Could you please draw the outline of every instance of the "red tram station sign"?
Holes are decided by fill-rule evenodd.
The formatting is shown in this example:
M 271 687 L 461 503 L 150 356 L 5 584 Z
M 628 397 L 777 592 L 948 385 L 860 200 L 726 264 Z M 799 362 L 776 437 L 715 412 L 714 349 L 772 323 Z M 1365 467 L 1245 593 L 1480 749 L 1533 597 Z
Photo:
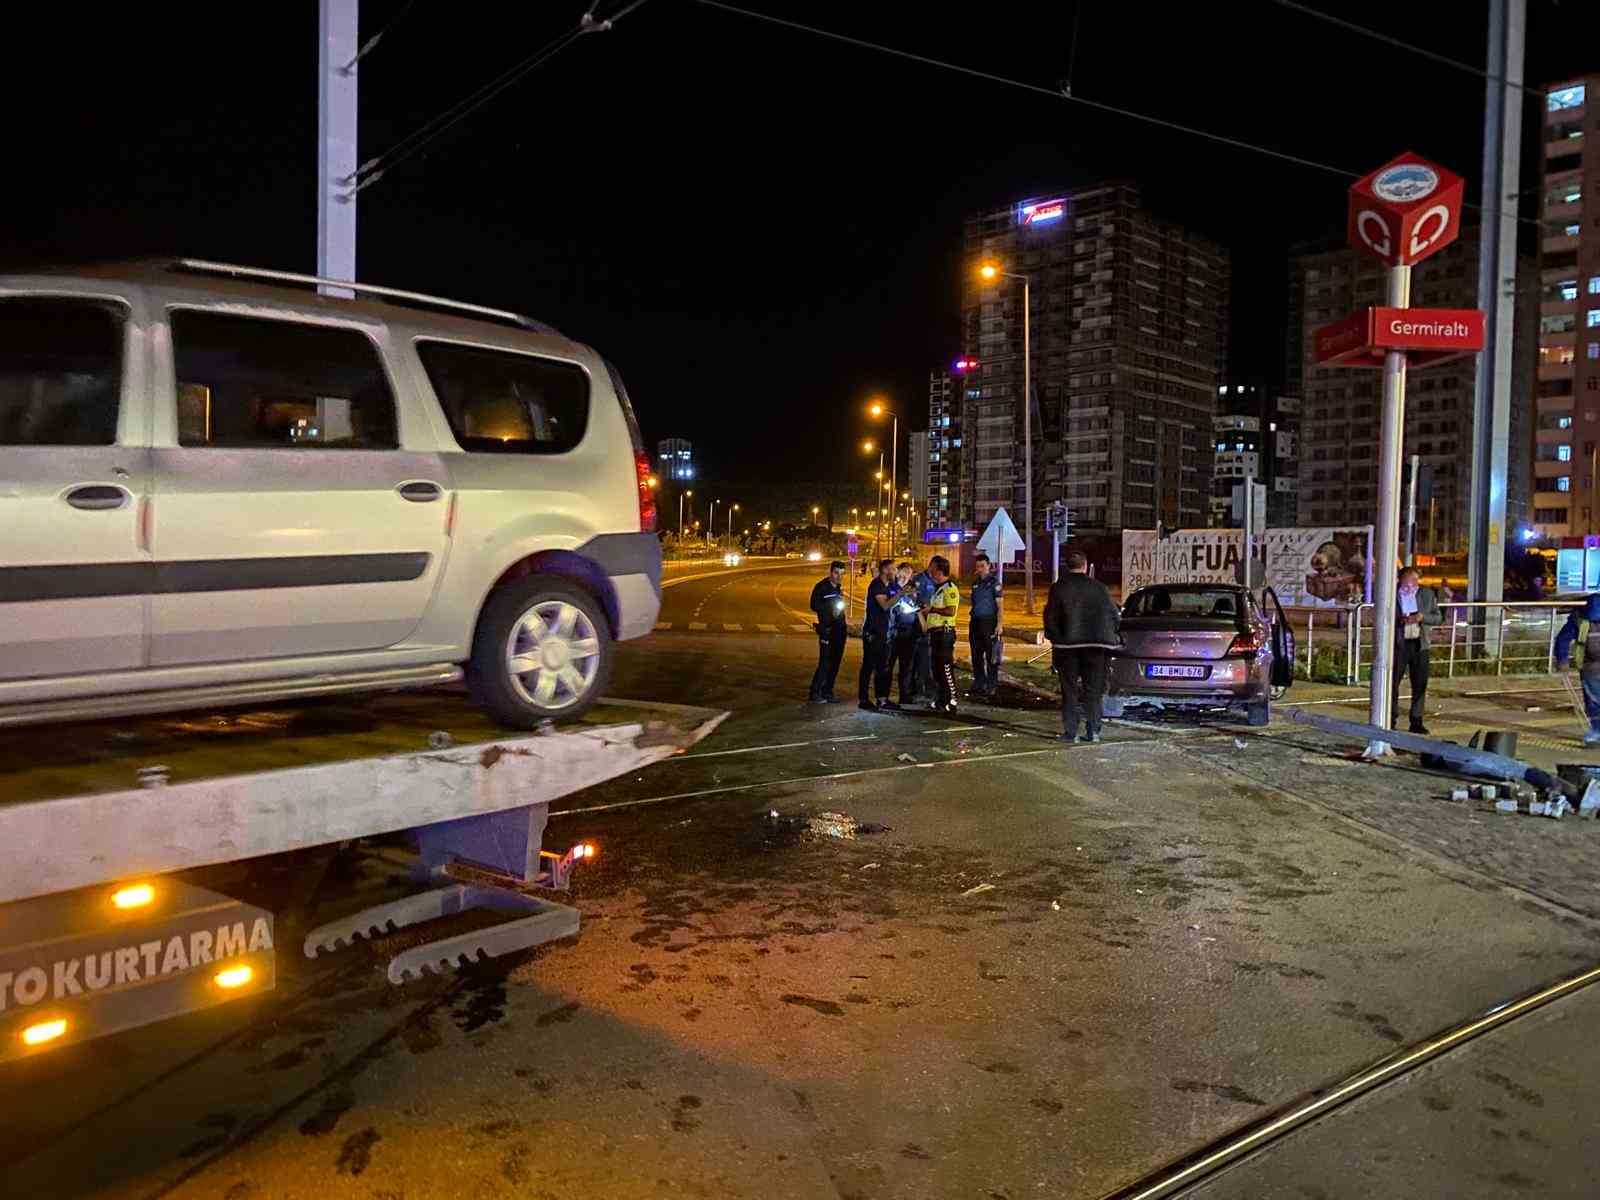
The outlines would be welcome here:
M 1372 254 L 1391 266 L 1408 266 L 1421 261 L 1454 242 L 1459 232 L 1464 183 L 1461 177 L 1409 152 L 1380 167 L 1350 187 L 1348 237 L 1351 246 Z
M 1427 366 L 1482 350 L 1485 342 L 1485 316 L 1482 310 L 1370 307 L 1332 324 L 1317 329 L 1315 336 L 1316 362 L 1327 366 L 1382 367 L 1385 354 L 1392 350 L 1405 351 L 1411 366 Z

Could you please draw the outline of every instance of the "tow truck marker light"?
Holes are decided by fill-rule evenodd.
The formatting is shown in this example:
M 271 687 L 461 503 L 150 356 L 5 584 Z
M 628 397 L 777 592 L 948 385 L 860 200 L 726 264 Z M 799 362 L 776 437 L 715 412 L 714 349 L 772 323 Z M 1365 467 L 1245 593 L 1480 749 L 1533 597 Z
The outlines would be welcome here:
M 253 978 L 254 973 L 252 966 L 242 964 L 223 969 L 214 976 L 214 981 L 218 987 L 225 989 L 234 989 L 248 984 Z
M 66 1032 L 67 1022 L 63 1017 L 31 1025 L 23 1030 L 21 1037 L 25 1044 L 31 1046 L 39 1045 L 59 1038 Z
M 124 887 L 113 894 L 112 899 L 114 906 L 120 909 L 128 909 L 140 907 L 150 904 L 154 897 L 153 887 L 146 883 Z
M 597 854 L 597 847 L 592 843 L 584 842 L 576 845 L 573 849 L 573 856 L 575 860 L 588 859 L 594 858 Z

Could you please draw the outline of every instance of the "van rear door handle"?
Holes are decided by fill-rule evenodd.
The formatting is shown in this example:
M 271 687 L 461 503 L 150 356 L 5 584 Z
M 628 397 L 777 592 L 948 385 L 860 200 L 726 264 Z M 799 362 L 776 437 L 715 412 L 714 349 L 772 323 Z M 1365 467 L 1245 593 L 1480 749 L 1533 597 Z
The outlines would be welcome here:
M 409 501 L 418 502 L 429 502 L 439 500 L 444 495 L 443 490 L 438 484 L 428 481 L 410 481 L 397 486 L 397 490 L 401 497 Z
M 87 484 L 75 487 L 66 492 L 64 498 L 68 504 L 77 509 L 91 511 L 117 509 L 125 506 L 131 500 L 128 491 L 118 486 L 98 484 Z

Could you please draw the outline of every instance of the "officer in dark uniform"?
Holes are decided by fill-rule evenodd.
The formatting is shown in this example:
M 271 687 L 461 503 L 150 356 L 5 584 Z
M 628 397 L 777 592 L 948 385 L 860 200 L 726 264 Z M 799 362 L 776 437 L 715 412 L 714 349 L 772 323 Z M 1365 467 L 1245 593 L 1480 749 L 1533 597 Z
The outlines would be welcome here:
M 817 618 L 815 627 L 819 638 L 819 658 L 817 668 L 812 680 L 808 699 L 810 703 L 838 703 L 834 693 L 835 682 L 842 661 L 847 633 L 846 626 L 846 598 L 841 588 L 845 564 L 836 560 L 831 563 L 829 576 L 816 584 L 811 595 L 810 608 Z
M 900 593 L 893 559 L 882 559 L 878 565 L 878 576 L 868 586 L 862 630 L 863 657 L 858 679 L 858 706 L 866 711 L 891 710 L 900 707 L 891 699 L 891 613 Z M 869 691 L 869 687 L 876 688 L 876 701 Z
M 898 667 L 900 706 L 908 706 L 917 702 L 919 696 L 915 668 L 916 647 L 925 636 L 921 629 L 921 617 L 916 588 L 913 583 L 913 568 L 909 562 L 900 562 L 896 571 L 898 597 L 890 610 L 890 624 L 893 641 L 893 656 Z

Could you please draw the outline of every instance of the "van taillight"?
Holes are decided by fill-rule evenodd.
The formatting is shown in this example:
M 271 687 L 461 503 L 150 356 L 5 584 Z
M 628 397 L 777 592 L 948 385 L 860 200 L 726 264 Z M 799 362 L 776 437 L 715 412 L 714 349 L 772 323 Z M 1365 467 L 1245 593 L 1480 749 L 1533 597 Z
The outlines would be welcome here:
M 636 451 L 635 458 L 639 503 L 640 528 L 642 532 L 654 532 L 656 528 L 657 512 L 654 492 L 651 485 L 653 475 L 651 461 L 647 453 L 641 449 Z
M 1253 632 L 1236 635 L 1225 652 L 1225 657 L 1254 657 L 1264 648 Z

